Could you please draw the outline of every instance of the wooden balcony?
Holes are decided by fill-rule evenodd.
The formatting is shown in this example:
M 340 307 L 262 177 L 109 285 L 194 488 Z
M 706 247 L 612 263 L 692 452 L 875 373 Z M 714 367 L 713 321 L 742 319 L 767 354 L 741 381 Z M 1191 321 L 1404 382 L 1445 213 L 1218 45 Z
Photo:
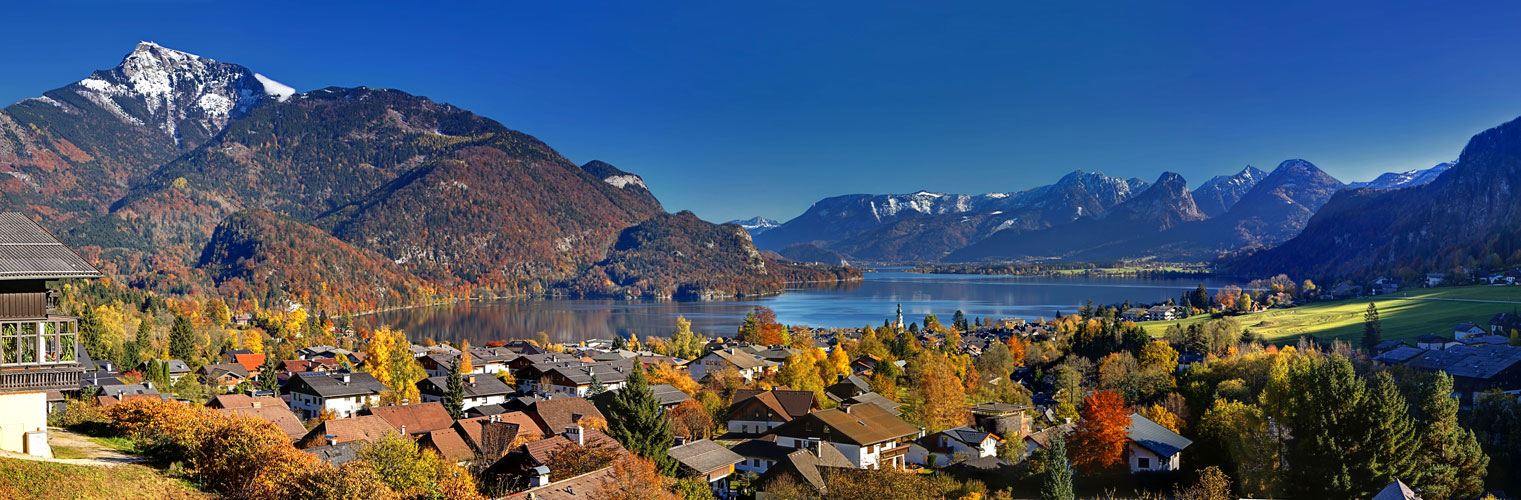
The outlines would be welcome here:
M 883 461 L 889 460 L 897 457 L 904 456 L 910 451 L 910 445 L 906 444 L 903 444 L 895 447 L 884 449 L 880 452 L 879 459 Z
M 0 394 L 7 393 L 77 390 L 81 387 L 83 368 L 76 364 L 63 364 L 45 367 L 6 369 L 0 370 Z

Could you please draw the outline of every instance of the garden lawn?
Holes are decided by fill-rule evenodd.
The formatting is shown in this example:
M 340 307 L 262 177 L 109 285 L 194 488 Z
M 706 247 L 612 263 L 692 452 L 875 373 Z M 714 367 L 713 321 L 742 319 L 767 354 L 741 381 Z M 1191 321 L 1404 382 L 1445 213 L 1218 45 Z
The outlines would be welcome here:
M 164 476 L 160 471 L 142 465 L 126 464 L 110 467 L 77 466 L 44 461 L 4 458 L 0 458 L 0 498 L 17 500 L 30 499 L 126 500 L 149 499 L 211 499 L 210 495 L 200 492 L 177 480 Z
M 1384 340 L 1403 340 L 1412 342 L 1419 335 L 1431 333 L 1451 338 L 1453 329 L 1459 323 L 1472 322 L 1487 330 L 1487 322 L 1494 314 L 1521 310 L 1521 286 L 1472 286 L 1412 290 L 1374 297 L 1311 303 L 1303 306 L 1235 316 L 1242 326 L 1262 335 L 1265 341 L 1278 344 L 1295 343 L 1300 336 L 1313 335 L 1322 340 L 1337 338 L 1355 344 L 1359 344 L 1363 330 L 1363 315 L 1369 302 L 1375 303 L 1380 313 Z M 1170 324 L 1180 324 L 1184 326 L 1210 320 L 1207 314 L 1177 321 L 1141 323 L 1151 336 L 1161 336 Z M 1502 302 L 1473 302 L 1431 299 L 1485 300 Z

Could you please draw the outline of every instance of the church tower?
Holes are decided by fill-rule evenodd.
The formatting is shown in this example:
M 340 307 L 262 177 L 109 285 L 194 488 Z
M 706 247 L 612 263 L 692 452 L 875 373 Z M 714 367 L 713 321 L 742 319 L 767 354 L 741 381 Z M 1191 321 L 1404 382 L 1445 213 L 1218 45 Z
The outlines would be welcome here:
M 896 317 L 896 321 L 894 325 L 896 329 L 901 330 L 904 328 L 904 324 L 901 303 L 897 305 Z

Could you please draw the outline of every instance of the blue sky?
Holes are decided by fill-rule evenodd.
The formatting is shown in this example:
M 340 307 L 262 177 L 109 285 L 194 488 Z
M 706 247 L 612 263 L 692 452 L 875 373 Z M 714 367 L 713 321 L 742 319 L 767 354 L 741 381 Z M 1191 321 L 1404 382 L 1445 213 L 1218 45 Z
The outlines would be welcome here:
M 332 85 L 397 88 L 467 108 L 543 139 L 576 163 L 600 159 L 643 176 L 669 210 L 690 209 L 714 221 L 759 215 L 786 220 L 822 197 L 847 193 L 1011 191 L 1048 183 L 1074 168 L 1153 180 L 1164 169 L 1182 173 L 1192 185 L 1250 164 L 1269 170 L 1285 158 L 1306 158 L 1344 181 L 1369 179 L 1384 171 L 1424 168 L 1456 157 L 1469 136 L 1521 114 L 1521 3 L 1286 2 L 1242 6 L 1240 2 L 1083 2 L 1000 2 L 949 4 L 945 2 L 509 2 L 470 4 L 443 2 L 313 6 L 275 1 L 226 3 L 161 2 L 138 3 L 38 2 L 6 6 L 9 21 L 0 33 L 0 102 L 14 102 L 111 67 L 140 39 L 248 67 L 304 91 Z

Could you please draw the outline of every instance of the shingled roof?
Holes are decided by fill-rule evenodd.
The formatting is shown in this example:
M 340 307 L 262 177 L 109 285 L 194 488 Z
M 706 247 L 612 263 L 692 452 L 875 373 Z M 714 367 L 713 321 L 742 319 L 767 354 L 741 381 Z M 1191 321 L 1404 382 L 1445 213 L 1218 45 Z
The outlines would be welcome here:
M 406 434 L 416 435 L 449 428 L 455 422 L 441 402 L 431 402 L 429 403 L 373 407 L 366 410 L 369 414 L 381 417 L 392 427 L 401 432 L 404 428 Z
M 1130 414 L 1131 424 L 1127 430 L 1129 439 L 1140 446 L 1158 454 L 1162 457 L 1170 457 L 1181 451 L 1192 444 L 1192 441 L 1138 414 Z
M 102 275 L 70 248 L 64 245 L 46 230 L 21 213 L 13 212 L 0 213 L 0 279 L 7 280 L 30 279 L 96 278 Z
M 536 420 L 546 433 L 558 433 L 564 431 L 566 427 L 588 417 L 605 418 L 603 414 L 588 400 L 578 397 L 565 397 L 535 402 L 531 410 L 533 415 L 537 416 Z
M 390 424 L 380 417 L 372 415 L 364 415 L 348 418 L 328 420 L 319 424 L 306 434 L 297 444 L 297 448 L 311 448 L 328 445 L 327 436 L 331 435 L 338 444 L 353 441 L 375 442 L 386 434 L 396 432 Z
M 741 456 L 719 444 L 710 440 L 705 439 L 670 448 L 667 453 L 683 466 L 698 474 L 708 474 L 721 469 L 732 466 L 744 460 Z

